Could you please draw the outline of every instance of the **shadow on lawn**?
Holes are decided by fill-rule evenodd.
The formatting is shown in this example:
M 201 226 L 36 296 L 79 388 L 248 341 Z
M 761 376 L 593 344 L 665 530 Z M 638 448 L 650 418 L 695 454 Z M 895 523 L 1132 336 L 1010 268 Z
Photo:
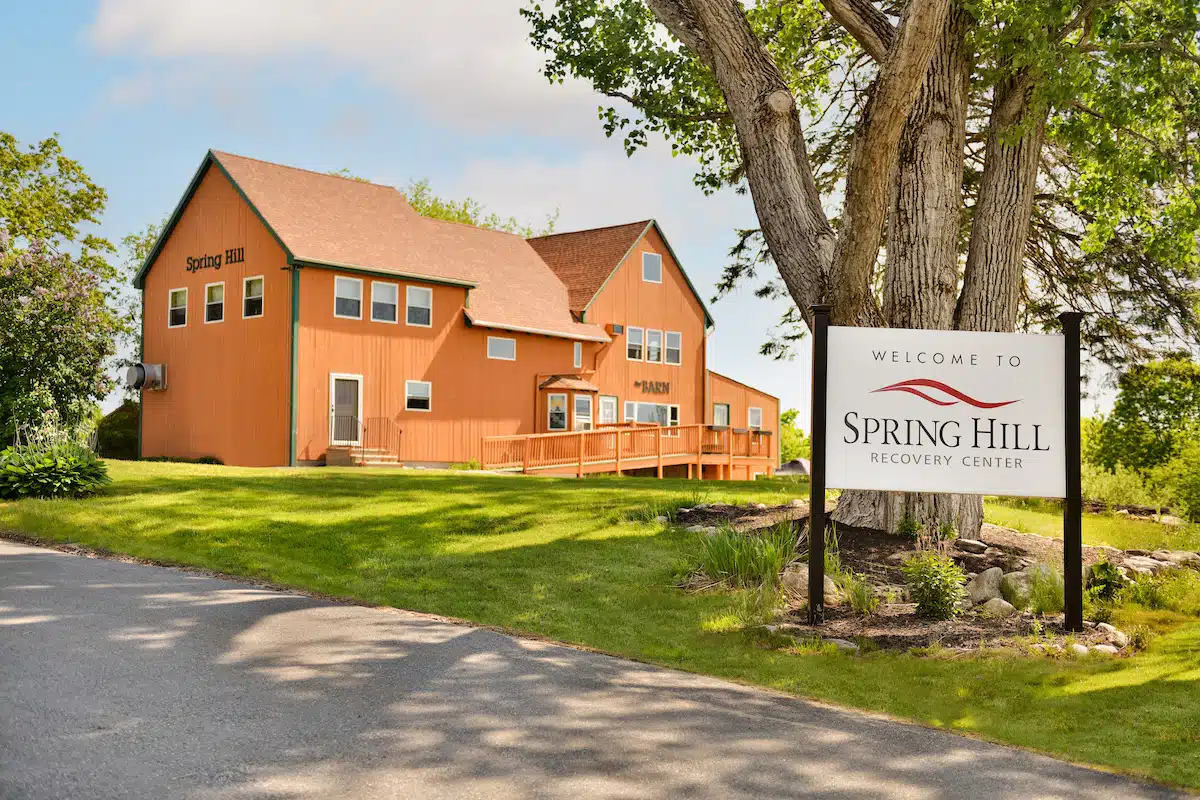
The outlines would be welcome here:
M 244 796 L 597 797 L 1029 797 L 1159 796 L 1162 792 L 1018 751 L 610 658 L 388 611 L 339 605 L 164 570 L 9 547 L 0 558 L 0 621 L 7 624 L 0 667 L 0 697 L 19 698 L 0 719 L 6 754 L 5 779 L 18 796 Z

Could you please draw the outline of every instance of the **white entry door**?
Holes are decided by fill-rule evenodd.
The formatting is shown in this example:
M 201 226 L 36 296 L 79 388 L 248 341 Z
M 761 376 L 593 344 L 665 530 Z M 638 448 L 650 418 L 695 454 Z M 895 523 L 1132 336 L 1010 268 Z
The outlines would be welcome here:
M 602 396 L 599 397 L 599 423 L 604 424 L 613 424 L 618 422 L 618 398 L 614 396 Z
M 330 382 L 330 441 L 332 445 L 361 445 L 362 393 L 362 376 L 333 373 Z

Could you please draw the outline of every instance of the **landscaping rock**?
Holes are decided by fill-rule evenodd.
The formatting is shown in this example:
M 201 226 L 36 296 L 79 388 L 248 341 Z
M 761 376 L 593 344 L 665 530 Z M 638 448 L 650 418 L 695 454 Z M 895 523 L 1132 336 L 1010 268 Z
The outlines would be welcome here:
M 1177 516 L 1171 515 L 1160 515 L 1158 520 L 1161 524 L 1171 526 L 1181 526 L 1185 524 L 1185 520 Z
M 958 539 L 955 544 L 958 549 L 968 553 L 978 554 L 982 554 L 988 549 L 988 545 L 981 541 L 970 539 Z
M 1094 645 L 1090 648 L 1092 652 L 1102 653 L 1110 655 L 1115 655 L 1119 652 L 1118 648 L 1110 644 L 1101 644 L 1097 645 Z
M 1089 650 L 1087 646 L 1079 643 L 1073 643 L 1067 646 L 1066 651 L 1070 654 L 1078 656 L 1084 656 L 1088 654 Z
M 800 499 L 791 499 L 787 504 L 788 507 L 793 508 L 798 508 L 803 507 L 807 505 L 805 501 Z
M 856 653 L 859 651 L 859 646 L 853 642 L 842 639 L 833 638 L 831 639 L 826 639 L 825 641 L 836 646 L 840 650 Z
M 1107 640 L 1119 648 L 1127 646 L 1129 642 L 1127 635 L 1109 623 L 1099 623 L 1095 626 L 1097 631 L 1104 633 Z
M 1175 565 L 1182 566 L 1194 563 L 1200 563 L 1200 554 L 1188 551 L 1177 551 L 1159 550 L 1152 553 L 1150 557 L 1163 562 L 1168 562 Z
M 679 514 L 686 514 L 691 513 L 692 509 L 690 508 L 679 508 L 678 511 Z
M 714 526 L 708 526 L 703 529 L 704 534 L 708 536 L 715 536 L 718 532 L 718 528 Z
M 663 525 L 668 524 L 669 518 L 663 515 L 659 515 L 655 517 L 655 522 Z
M 785 589 L 792 595 L 798 598 L 808 598 L 808 581 L 809 575 L 808 564 L 801 562 L 797 562 L 787 566 L 782 575 L 781 581 Z M 841 599 L 836 585 L 827 574 L 824 578 L 824 601 L 826 605 L 836 606 Z
M 706 527 L 702 525 L 692 525 L 685 528 L 686 531 L 692 533 L 703 533 L 706 531 Z
M 765 510 L 769 507 L 764 503 L 756 503 L 753 507 L 758 510 Z
M 1041 572 L 1049 572 L 1050 568 L 1043 565 L 1034 564 L 1022 570 L 1005 574 L 1001 582 L 1001 595 L 1018 608 L 1024 608 L 1029 604 L 1034 576 Z
M 1158 560 L 1148 555 L 1135 555 L 1126 557 L 1122 565 L 1129 571 L 1142 575 L 1153 575 L 1165 569 L 1176 566 L 1170 562 Z
M 1017 612 L 1016 609 L 1012 604 L 1001 598 L 997 597 L 989 600 L 981 606 L 981 610 L 984 615 L 994 617 L 1007 617 Z
M 1001 597 L 1001 583 L 1003 576 L 1003 570 L 998 567 L 993 567 L 980 573 L 966 585 L 966 590 L 969 598 L 973 604 L 983 604 L 993 599 Z
M 969 597 L 964 597 L 958 603 L 957 607 L 960 612 L 965 612 L 969 611 L 973 608 L 973 604 Z

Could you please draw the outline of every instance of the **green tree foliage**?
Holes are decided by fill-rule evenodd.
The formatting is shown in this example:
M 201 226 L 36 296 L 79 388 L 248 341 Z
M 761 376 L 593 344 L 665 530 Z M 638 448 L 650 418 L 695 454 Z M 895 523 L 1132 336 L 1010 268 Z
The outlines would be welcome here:
M 89 424 L 97 402 L 106 396 L 114 384 L 107 370 L 116 351 L 117 337 L 129 334 L 129 321 L 109 303 L 121 275 L 106 260 L 115 249 L 104 239 L 81 232 L 84 225 L 97 222 L 107 200 L 104 190 L 93 183 L 79 164 L 64 156 L 54 137 L 23 150 L 12 135 L 0 132 L 0 440 L 12 439 L 17 425 L 41 425 L 49 415 L 71 429 Z
M 1056 329 L 1056 315 L 1065 308 L 1088 312 L 1083 335 L 1093 354 L 1118 367 L 1162 356 L 1180 342 L 1200 339 L 1198 302 L 1200 201 L 1194 178 L 1200 168 L 1200 65 L 1196 0 L 1132 0 L 1120 3 L 1073 0 L 1046 4 L 1023 0 L 964 0 L 957 8 L 966 13 L 968 84 L 959 258 L 965 260 L 990 135 L 1006 110 L 992 105 L 1002 94 L 1023 108 L 1023 120 L 1000 138 L 1014 140 L 1044 119 L 1041 164 L 1024 251 L 1018 327 Z M 729 186 L 742 193 L 750 188 L 733 112 L 704 59 L 664 31 L 648 5 L 685 14 L 701 0 L 560 0 L 552 4 L 532 0 L 522 12 L 531 25 L 531 42 L 548 57 L 543 72 L 553 82 L 580 77 L 611 101 L 599 110 L 600 125 L 632 155 L 656 136 L 700 163 L 694 182 L 707 193 Z M 751 30 L 782 74 L 798 109 L 817 191 L 826 199 L 842 193 L 857 129 L 861 129 L 881 63 L 859 40 L 832 9 L 864 14 L 879 26 L 895 28 L 904 4 L 747 0 L 744 11 Z M 777 297 L 788 294 L 760 228 L 740 230 L 717 296 L 753 280 L 760 296 Z M 803 316 L 791 307 L 764 352 L 783 358 L 802 334 Z M 881 268 L 870 281 L 878 296 L 884 281 Z
M 539 228 L 522 222 L 511 216 L 506 218 L 488 211 L 483 204 L 469 196 L 461 200 L 446 199 L 439 196 L 434 192 L 428 179 L 423 178 L 419 180 L 410 180 L 407 186 L 402 190 L 411 206 L 421 215 L 429 218 L 465 224 L 514 234 L 527 238 L 553 233 L 558 216 L 557 211 L 546 219 L 545 225 Z M 369 182 L 344 167 L 328 173 L 360 182 Z
M 799 413 L 797 409 L 789 409 L 780 414 L 780 460 L 781 464 L 800 458 L 809 458 L 811 445 L 810 439 L 799 428 L 796 423 Z
M 1145 473 L 1170 461 L 1200 424 L 1200 365 L 1185 357 L 1175 357 L 1130 368 L 1118 380 L 1119 393 L 1112 412 L 1104 421 L 1096 438 L 1095 457 L 1100 464 L 1111 471 L 1120 465 Z

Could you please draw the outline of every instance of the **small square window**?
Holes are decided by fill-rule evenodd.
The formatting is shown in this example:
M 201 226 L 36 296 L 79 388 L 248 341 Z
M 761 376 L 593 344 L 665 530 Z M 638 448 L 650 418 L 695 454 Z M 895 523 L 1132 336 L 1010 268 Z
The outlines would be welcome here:
M 371 320 L 377 322 L 398 323 L 398 308 L 399 288 L 398 284 L 372 281 Z
M 244 278 L 243 283 L 243 318 L 252 318 L 264 316 L 264 278 L 260 276 Z
M 335 305 L 334 316 L 339 318 L 356 319 L 362 319 L 362 303 L 363 281 L 359 279 L 337 276 L 335 280 Z
M 214 284 L 207 284 L 205 290 L 205 323 L 221 322 L 224 318 L 224 283 L 216 283 Z
M 660 363 L 663 359 L 662 345 L 663 339 L 663 335 L 662 331 L 656 330 L 646 330 L 646 362 Z
M 169 294 L 169 307 L 168 328 L 185 327 L 187 320 L 187 304 L 188 290 L 185 288 L 171 290 Z
M 406 394 L 405 409 L 412 411 L 431 411 L 431 383 L 424 381 L 405 381 L 405 388 Z
M 516 340 L 512 338 L 488 336 L 487 339 L 487 355 L 488 359 L 516 361 Z
M 668 331 L 665 335 L 666 346 L 665 351 L 665 363 L 671 365 L 681 365 L 682 338 L 681 333 Z
M 729 404 L 720 403 L 716 403 L 713 407 L 713 425 L 720 427 L 729 427 L 730 409 Z
M 578 369 L 582 368 L 583 354 L 582 356 L 583 347 L 581 342 L 575 342 L 573 349 L 574 363 L 574 368 Z
M 752 429 L 758 430 L 762 429 L 762 409 L 757 407 L 750 407 L 748 410 L 748 427 Z
M 644 332 L 642 328 L 636 327 L 629 327 L 627 330 L 627 359 L 632 360 L 639 361 L 643 360 L 643 342 Z
M 644 282 L 662 283 L 662 256 L 655 253 L 643 253 L 642 258 L 642 278 Z
M 406 290 L 407 307 L 406 320 L 408 325 L 427 327 L 432 327 L 432 290 L 425 287 L 408 286 Z

